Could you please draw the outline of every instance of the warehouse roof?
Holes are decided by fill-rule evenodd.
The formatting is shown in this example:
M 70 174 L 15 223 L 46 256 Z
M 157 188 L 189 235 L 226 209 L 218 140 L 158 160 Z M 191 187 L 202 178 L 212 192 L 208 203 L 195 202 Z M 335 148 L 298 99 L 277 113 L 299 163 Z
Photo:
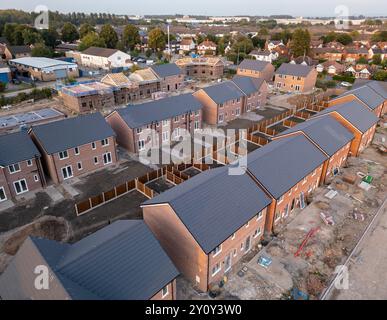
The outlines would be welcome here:
M 361 132 L 364 133 L 379 121 L 378 117 L 372 112 L 366 109 L 360 102 L 356 101 L 351 101 L 349 102 L 335 105 L 325 109 L 314 116 L 316 117 L 334 112 L 336 112 L 348 121 Z
M 169 64 L 154 65 L 150 67 L 157 76 L 161 78 L 165 78 L 166 77 L 180 75 L 182 72 L 180 68 L 174 63 L 167 63 Z
M 201 89 L 216 103 L 219 104 L 224 103 L 231 100 L 238 99 L 244 96 L 243 92 L 231 81 L 227 81 L 207 87 Z
M 279 199 L 284 194 L 324 162 L 327 158 L 316 146 L 303 135 L 298 135 L 275 140 L 251 153 L 248 154 L 247 159 L 248 164 L 247 167 L 249 171 L 267 190 L 275 199 Z
M 178 276 L 178 272 L 173 264 L 161 247 L 159 243 L 142 220 L 120 220 L 71 245 L 40 238 L 30 238 L 34 245 L 34 249 L 38 251 L 58 279 L 60 284 L 72 299 L 135 300 L 146 300 L 152 297 Z M 11 279 L 12 271 L 7 269 L 2 278 L 3 292 L 11 291 L 15 289 L 3 287 L 14 286 L 23 279 Z M 21 274 L 25 274 L 25 265 L 19 262 L 17 277 Z M 58 288 L 52 288 L 51 299 L 58 299 Z M 30 259 L 24 250 L 24 257 L 17 256 L 18 261 Z M 19 290 L 28 287 L 29 283 L 21 282 Z M 11 264 L 9 268 L 17 267 Z
M 110 137 L 115 136 L 114 132 L 101 114 L 98 112 L 96 113 L 88 114 L 40 125 L 32 126 L 32 130 L 44 149 L 48 154 L 52 154 L 89 143 L 104 139 Z
M 279 134 L 280 136 L 296 132 L 301 131 L 317 144 L 324 152 L 330 156 L 334 155 L 338 151 L 351 141 L 355 136 L 346 128 L 337 121 L 331 117 L 318 117 L 320 118 L 311 119 L 297 125 Z
M 40 69 L 61 66 L 78 66 L 74 63 L 72 63 L 64 61 L 42 57 L 21 57 L 23 58 L 19 58 L 10 60 L 11 63 L 14 63 L 32 67 Z
M 191 111 L 193 112 L 201 109 L 203 107 L 198 100 L 190 93 L 170 97 L 136 105 L 129 105 L 125 108 L 114 111 L 120 115 L 130 128 L 138 128 L 153 122 L 165 120 L 169 119 L 175 116 L 184 114 Z
M 228 171 L 228 167 L 222 167 L 204 172 L 165 192 L 145 202 L 143 205 L 148 205 L 165 203 L 169 203 L 177 215 L 201 247 L 205 253 L 209 253 L 255 216 L 259 212 L 270 204 L 271 200 L 257 185 L 247 174 L 239 175 L 230 175 Z
M 305 77 L 315 68 L 313 66 L 309 66 L 300 64 L 283 63 L 276 72 L 276 74 L 283 74 L 285 75 Z
M 4 167 L 13 164 L 26 160 L 32 159 L 36 157 L 40 157 L 40 153 L 34 144 L 26 131 L 21 131 L 19 132 L 13 133 L 0 136 L 0 166 Z
M 114 49 L 97 47 L 90 47 L 83 51 L 82 50 L 82 54 L 96 56 L 105 57 L 109 57 L 119 51 L 118 49 Z

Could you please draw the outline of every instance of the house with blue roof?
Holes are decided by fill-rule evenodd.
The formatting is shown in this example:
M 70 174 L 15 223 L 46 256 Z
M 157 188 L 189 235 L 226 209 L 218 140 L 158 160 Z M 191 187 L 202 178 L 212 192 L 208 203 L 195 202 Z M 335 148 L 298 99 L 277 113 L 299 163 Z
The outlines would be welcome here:
M 17 132 L 3 135 L 0 136 L 0 202 L 2 202 L 20 196 L 30 191 L 35 191 L 41 189 L 45 184 L 45 178 L 41 162 L 41 154 L 31 139 L 26 131 Z
M 176 299 L 176 277 L 180 274 L 152 233 L 142 220 L 119 220 L 73 244 L 63 243 L 47 239 L 32 237 L 26 239 L 0 278 L 0 297 L 4 300 L 172 300 Z M 39 290 L 35 285 L 35 279 L 39 274 L 43 277 L 47 275 L 47 286 Z M 40 284 L 45 285 L 44 278 Z

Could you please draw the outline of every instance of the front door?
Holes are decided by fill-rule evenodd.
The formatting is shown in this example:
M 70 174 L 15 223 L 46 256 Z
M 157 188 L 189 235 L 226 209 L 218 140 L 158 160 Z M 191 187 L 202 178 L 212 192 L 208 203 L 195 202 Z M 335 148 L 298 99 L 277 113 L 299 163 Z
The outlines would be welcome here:
M 251 248 L 251 240 L 250 235 L 247 239 L 246 237 L 245 246 L 245 252 L 247 253 Z
M 229 271 L 231 268 L 231 253 L 229 253 L 229 254 L 225 259 L 225 272 Z

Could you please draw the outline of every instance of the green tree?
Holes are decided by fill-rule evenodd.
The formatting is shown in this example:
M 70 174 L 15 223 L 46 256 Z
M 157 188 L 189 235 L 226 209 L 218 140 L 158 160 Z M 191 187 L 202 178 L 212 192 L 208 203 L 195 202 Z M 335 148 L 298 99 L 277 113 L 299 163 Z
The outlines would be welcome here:
M 82 51 L 88 48 L 93 46 L 98 47 L 106 47 L 106 44 L 104 40 L 95 32 L 92 32 L 83 37 L 79 46 L 79 50 Z
M 39 43 L 34 46 L 31 51 L 31 55 L 34 57 L 46 57 L 50 58 L 53 57 L 54 53 L 53 50 L 42 43 Z
M 61 31 L 62 39 L 65 42 L 74 42 L 74 41 L 79 39 L 79 34 L 76 27 L 72 23 L 68 22 L 66 22 L 63 26 Z
M 335 41 L 337 36 L 335 32 L 331 32 L 326 35 L 321 37 L 321 40 L 322 38 L 324 44 L 327 43 L 334 41 Z
M 379 42 L 379 41 L 383 42 L 387 41 L 387 31 L 380 31 L 378 32 L 372 36 L 372 41 Z
M 248 38 L 243 36 L 239 36 L 236 41 L 232 46 L 232 50 L 236 53 L 241 53 L 248 54 L 253 50 L 254 46 L 252 40 Z
M 79 33 L 80 38 L 82 38 L 88 34 L 88 33 L 95 32 L 95 28 L 90 24 L 88 23 L 84 23 L 80 26 Z
M 102 38 L 108 48 L 115 48 L 117 44 L 118 40 L 118 37 L 116 32 L 112 26 L 108 24 L 105 24 L 101 29 L 100 33 L 99 34 L 100 38 Z
M 53 48 L 58 44 L 59 40 L 59 35 L 55 29 L 49 28 L 51 29 L 44 29 L 40 31 L 40 34 L 43 40 L 45 45 L 49 47 Z
M 350 34 L 350 35 L 352 38 L 353 39 L 358 39 L 360 37 L 360 33 L 356 30 L 353 30 Z
M 360 57 L 357 61 L 358 64 L 368 64 L 368 62 L 367 58 L 363 57 Z
M 379 81 L 387 81 L 387 71 L 381 70 L 378 71 L 374 74 L 373 79 Z
M 40 34 L 36 30 L 29 28 L 25 28 L 22 33 L 24 46 L 25 45 L 29 45 L 43 42 L 43 40 Z
M 372 64 L 379 65 L 381 65 L 382 61 L 381 56 L 381 54 L 374 54 L 372 60 Z
M 342 33 L 344 34 L 339 34 L 336 39 L 339 42 L 344 45 L 348 45 L 348 44 L 352 43 L 353 39 L 352 38 L 349 34 Z
M 125 27 L 123 31 L 122 38 L 122 39 L 124 46 L 130 50 L 133 50 L 136 44 L 139 44 L 141 40 L 140 37 L 139 33 L 139 29 L 135 26 L 131 24 L 130 24 L 126 26 Z
M 145 53 L 146 57 L 149 58 L 152 54 L 152 50 L 148 49 L 147 49 Z
M 151 30 L 148 35 L 148 44 L 151 49 L 158 50 L 164 50 L 166 42 L 165 35 L 165 33 L 159 28 L 155 28 Z
M 290 47 L 294 56 L 296 57 L 306 55 L 310 52 L 310 47 L 311 37 L 308 30 L 299 28 L 294 31 L 291 42 Z
M 267 28 L 263 27 L 261 27 L 258 32 L 258 36 L 263 37 L 265 37 L 269 35 L 269 32 Z

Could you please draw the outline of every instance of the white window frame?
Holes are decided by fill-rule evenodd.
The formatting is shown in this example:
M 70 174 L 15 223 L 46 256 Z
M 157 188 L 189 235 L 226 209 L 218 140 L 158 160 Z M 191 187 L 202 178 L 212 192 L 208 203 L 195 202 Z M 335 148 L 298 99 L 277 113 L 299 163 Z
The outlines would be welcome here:
M 221 265 L 219 261 L 218 263 L 216 263 L 212 268 L 212 272 L 211 270 L 212 274 L 212 278 L 213 277 L 220 272 L 222 268 L 221 269 Z M 215 271 L 214 273 L 214 267 L 216 267 L 217 265 L 218 267 Z
M 162 288 L 161 293 L 162 291 L 162 298 L 165 298 L 169 293 L 169 289 L 167 284 L 166 286 Z M 166 291 L 164 294 L 164 290 L 166 289 Z
M 95 150 L 96 148 L 96 143 L 94 142 L 91 143 L 92 150 Z
M 65 150 L 63 151 L 62 151 L 58 153 L 59 159 L 60 160 L 68 159 L 69 157 L 68 152 L 69 151 Z
M 64 180 L 65 180 L 69 179 L 73 177 L 73 170 L 71 165 L 67 166 L 66 166 L 62 168 L 61 169 L 62 176 Z M 67 168 L 71 167 L 69 168 L 71 168 L 71 175 L 70 175 L 67 177 L 65 177 L 63 173 L 63 169 L 66 169 L 66 172 L 68 172 Z
M 253 237 L 254 238 L 256 238 L 262 234 L 262 231 L 260 225 L 255 231 Z
M 163 131 L 162 134 L 162 142 L 166 142 L 169 141 L 169 131 Z
M 98 156 L 96 156 L 93 158 L 94 164 L 95 165 L 99 164 L 99 161 Z
M 222 251 L 222 244 L 221 244 L 215 248 L 212 253 L 212 256 L 215 257 L 221 253 Z
M 169 124 L 169 120 L 162 120 L 162 126 L 168 126 Z
M 245 228 L 248 228 L 250 224 L 249 220 L 245 225 Z
M 141 151 L 145 149 L 145 140 L 138 140 L 137 144 L 138 146 L 138 150 Z
M 103 164 L 106 165 L 111 164 L 113 159 L 112 160 L 112 156 L 111 152 L 106 152 L 108 153 L 104 153 L 102 157 L 103 161 Z M 110 157 L 110 161 L 105 162 L 105 155 L 107 159 L 109 157 Z
M 32 165 L 33 164 L 31 159 L 30 159 L 26 161 L 28 167 L 31 167 Z
M 261 210 L 257 215 L 256 221 L 258 221 L 262 219 L 263 218 L 263 214 Z
M 278 200 L 277 204 L 278 204 L 282 203 L 284 199 L 284 195 L 282 195 Z
M 39 181 L 39 179 L 38 175 L 35 174 L 34 177 L 34 181 L 37 182 Z
M 234 240 L 236 236 L 236 233 L 234 232 L 231 237 L 231 240 Z
M 142 132 L 142 128 L 136 128 L 136 132 L 137 134 L 141 134 Z
M 21 179 L 13 182 L 14 188 L 15 191 L 17 195 L 19 195 L 25 193 L 29 191 L 26 179 Z M 18 185 L 21 186 L 21 181 L 24 181 L 26 188 L 26 189 L 20 192 L 17 192 L 16 185 L 16 184 L 20 184 Z M 20 189 L 22 189 L 21 187 Z
M 0 192 L 2 190 L 3 195 L 4 193 L 4 197 L 2 200 L 0 197 L 0 202 L 6 201 L 7 199 L 7 197 L 4 187 L 0 187 Z
M 104 147 L 109 146 L 109 139 L 107 138 L 101 140 L 101 145 Z
M 83 166 L 81 161 L 77 162 L 77 167 L 78 171 L 79 171 L 83 170 Z
M 74 149 L 74 153 L 75 155 L 79 155 L 80 153 L 79 147 L 75 147 Z
M 8 166 L 8 170 L 10 174 L 13 174 L 21 171 L 20 164 L 18 163 L 14 163 L 16 164 L 12 164 Z M 17 165 L 18 169 L 15 168 Z M 13 168 L 12 170 L 10 169 Z

